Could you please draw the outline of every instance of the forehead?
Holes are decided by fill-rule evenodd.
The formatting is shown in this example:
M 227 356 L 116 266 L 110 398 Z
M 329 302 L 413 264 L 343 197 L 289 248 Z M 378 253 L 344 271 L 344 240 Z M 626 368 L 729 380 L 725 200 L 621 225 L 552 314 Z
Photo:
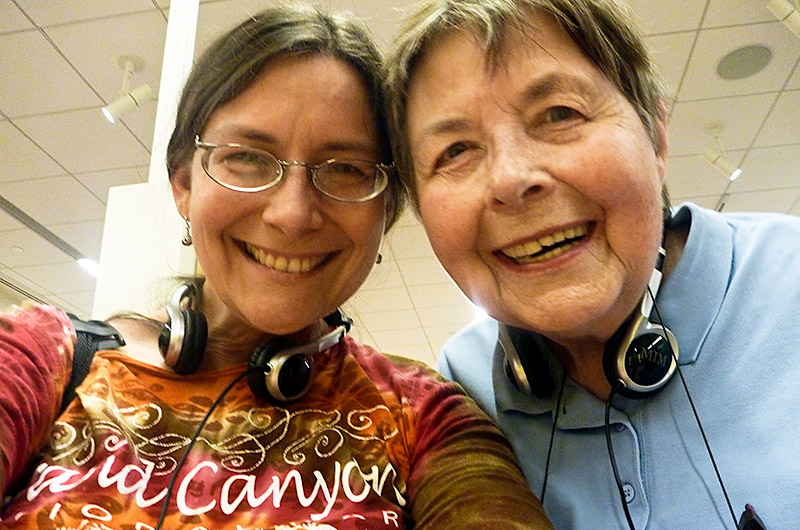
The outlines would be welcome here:
M 487 30 L 482 27 L 466 25 L 441 33 L 421 52 L 409 76 L 409 90 L 429 75 L 464 68 L 470 68 L 464 73 L 471 75 L 481 72 L 487 80 L 505 75 L 513 77 L 522 68 L 526 77 L 535 69 L 560 69 L 588 75 L 605 77 L 593 61 L 589 59 L 552 15 L 539 11 L 529 11 L 526 19 L 520 23 L 508 23 L 492 30 L 494 36 L 490 39 L 486 37 Z

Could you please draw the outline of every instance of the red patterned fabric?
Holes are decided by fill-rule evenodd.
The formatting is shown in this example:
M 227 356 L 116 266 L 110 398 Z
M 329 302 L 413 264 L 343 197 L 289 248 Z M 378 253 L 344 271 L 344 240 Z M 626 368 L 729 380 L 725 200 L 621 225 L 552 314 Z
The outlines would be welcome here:
M 300 402 L 279 406 L 254 398 L 244 378 L 232 387 L 200 432 L 182 468 L 176 467 L 201 421 L 223 389 L 246 369 L 246 365 L 182 377 L 115 352 L 98 352 L 89 375 L 78 390 L 78 397 L 56 423 L 38 458 L 32 461 L 30 446 L 2 443 L 10 478 L 30 473 L 26 487 L 3 509 L 1 529 L 155 529 L 171 477 L 176 476 L 163 529 L 332 529 L 343 530 L 397 528 L 546 528 L 541 507 L 526 486 L 508 446 L 490 420 L 453 383 L 447 383 L 422 364 L 381 354 L 348 338 L 320 356 L 312 390 Z M 19 370 L 15 387 L 25 387 L 24 372 L 39 374 L 41 362 L 55 366 L 37 383 L 27 383 L 37 393 L 23 398 L 24 389 L 9 394 L 3 385 L 4 407 L 22 407 L 22 401 L 41 411 L 29 426 L 2 419 L 0 436 L 20 440 L 45 441 L 39 432 L 56 411 L 60 396 L 58 390 L 69 375 L 68 355 L 40 351 L 64 348 L 63 328 L 47 342 L 29 330 L 14 355 L 27 348 L 31 366 Z M 16 340 L 17 314 L 0 347 L 3 360 Z M 62 316 L 49 311 L 51 331 L 64 324 Z

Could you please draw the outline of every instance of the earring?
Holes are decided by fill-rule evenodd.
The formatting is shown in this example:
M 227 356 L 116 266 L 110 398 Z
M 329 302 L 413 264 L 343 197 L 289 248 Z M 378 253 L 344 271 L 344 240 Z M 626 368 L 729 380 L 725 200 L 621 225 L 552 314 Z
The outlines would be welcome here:
M 375 263 L 377 264 L 381 264 L 383 260 L 382 254 L 379 252 L 377 255 L 377 257 Z
M 180 243 L 184 246 L 191 246 L 193 241 L 192 240 L 191 227 L 188 218 L 184 218 L 185 224 L 185 233 Z

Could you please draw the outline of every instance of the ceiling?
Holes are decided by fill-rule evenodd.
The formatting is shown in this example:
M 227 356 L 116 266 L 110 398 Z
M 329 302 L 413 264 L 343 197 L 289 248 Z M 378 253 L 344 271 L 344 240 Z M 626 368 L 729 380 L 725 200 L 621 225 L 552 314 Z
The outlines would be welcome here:
M 146 83 L 155 89 L 159 84 L 168 13 L 167 0 L 0 0 L 0 204 L 23 215 L 12 216 L 0 208 L 0 295 L 0 304 L 23 293 L 86 317 L 92 314 L 95 280 L 76 264 L 69 251 L 99 259 L 108 187 L 147 181 L 157 103 L 148 101 L 113 126 L 102 117 L 99 108 L 117 98 L 124 73 L 117 58 L 129 54 L 143 58 L 144 67 L 132 75 L 131 87 Z M 723 210 L 766 210 L 800 214 L 800 41 L 766 7 L 767 0 L 629 0 L 647 33 L 647 40 L 674 94 L 670 102 L 668 185 L 674 203 L 686 200 Z M 445 338 L 474 318 L 474 311 L 437 262 L 414 214 L 406 213 L 383 245 L 384 262 L 376 267 L 363 289 L 346 305 L 357 321 L 356 336 L 384 351 L 416 357 L 432 364 Z M 214 36 L 270 2 L 238 0 L 201 2 L 196 47 L 202 50 Z M 364 18 L 380 42 L 385 45 L 409 0 L 324 0 L 317 3 L 351 11 Z M 722 80 L 715 67 L 727 53 L 753 43 L 770 49 L 772 59 L 762 71 L 741 80 Z M 700 155 L 715 144 L 711 132 L 715 127 L 732 163 L 742 167 L 742 176 L 732 183 Z M 44 238 L 29 227 L 41 227 L 56 238 Z

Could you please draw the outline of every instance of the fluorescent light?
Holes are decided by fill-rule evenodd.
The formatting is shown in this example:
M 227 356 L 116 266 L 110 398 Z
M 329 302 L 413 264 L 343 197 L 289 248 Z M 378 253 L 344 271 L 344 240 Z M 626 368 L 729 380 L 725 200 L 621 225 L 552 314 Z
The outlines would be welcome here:
M 83 257 L 76 260 L 79 265 L 85 270 L 95 277 L 98 277 L 100 273 L 100 267 L 98 263 L 88 258 Z

